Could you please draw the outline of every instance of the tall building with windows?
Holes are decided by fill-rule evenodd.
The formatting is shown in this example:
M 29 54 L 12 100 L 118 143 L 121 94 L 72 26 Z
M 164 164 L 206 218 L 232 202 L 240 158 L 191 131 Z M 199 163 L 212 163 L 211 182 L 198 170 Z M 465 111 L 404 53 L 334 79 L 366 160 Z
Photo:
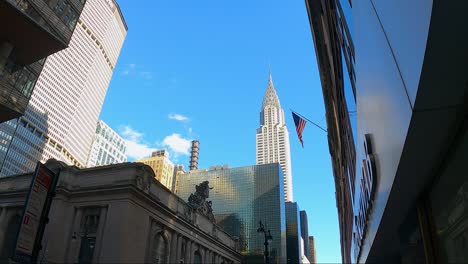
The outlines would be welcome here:
M 111 128 L 103 121 L 99 120 L 96 127 L 96 131 L 92 146 L 89 154 L 88 161 L 86 166 L 89 167 L 99 166 L 113 164 L 122 163 L 127 161 L 126 150 L 126 144 L 122 137 L 121 137 Z
M 257 129 L 256 136 L 256 164 L 266 164 L 278 162 L 281 166 L 283 173 L 283 181 L 284 185 L 285 201 L 293 201 L 293 195 L 290 151 L 289 136 L 285 121 L 284 113 L 274 87 L 271 74 L 269 74 L 268 86 L 264 96 L 260 116 L 260 128 Z
M 149 166 L 154 170 L 155 178 L 171 191 L 173 190 L 173 182 L 174 176 L 177 176 L 177 172 L 174 174 L 175 167 L 173 163 L 169 160 L 169 152 L 166 150 L 157 150 L 152 153 L 151 157 L 143 159 L 136 161 L 145 164 Z M 179 171 L 178 167 L 177 171 Z
M 303 240 L 303 246 L 302 250 L 304 255 L 310 260 L 309 245 L 309 238 L 308 223 L 308 219 L 307 214 L 305 210 L 301 210 L 300 213 L 300 220 L 301 232 L 301 236 Z
M 316 258 L 316 250 L 314 236 L 309 236 L 308 241 L 308 258 L 311 264 L 313 264 L 317 263 Z
M 468 154 L 468 76 L 465 71 L 468 67 L 468 1 L 431 1 L 305 0 L 312 33 L 320 76 L 327 119 L 329 148 L 335 182 L 343 263 L 463 263 L 468 259 L 468 178 L 466 174 L 466 158 Z
M 286 222 L 286 230 L 287 252 L 287 262 L 285 263 L 292 264 L 301 263 L 302 258 L 303 254 L 303 243 L 301 243 L 302 238 L 301 233 L 301 227 L 300 210 L 298 204 L 294 202 L 285 202 Z
M 117 3 L 113 0 L 88 0 L 78 21 L 68 48 L 48 57 L 38 80 L 23 118 L 12 120 L 0 125 L 1 136 L 0 143 L 0 175 L 9 175 L 22 173 L 34 170 L 35 165 L 38 160 L 44 162 L 50 158 L 54 158 L 79 167 L 85 167 L 88 160 L 88 156 L 95 133 L 96 125 L 112 74 L 127 32 L 127 27 Z M 48 1 L 61 3 L 66 1 Z M 73 4 L 77 0 L 70 0 Z
M 172 184 L 172 189 L 171 189 L 173 193 L 177 193 L 178 191 L 179 181 L 182 175 L 186 173 L 184 169 L 184 166 L 179 164 L 174 167 L 174 170 Z
M 263 263 L 264 239 L 257 231 L 259 227 L 259 221 L 266 225 L 265 229 L 270 230 L 273 239 L 269 247 L 271 263 L 286 263 L 286 223 L 283 180 L 282 169 L 278 163 L 231 168 L 224 166 L 217 166 L 207 170 L 193 170 L 181 175 L 180 177 L 177 195 L 187 201 L 197 185 L 204 181 L 209 181 L 210 190 L 208 200 L 212 202 L 213 213 L 217 224 L 223 228 L 227 233 L 239 239 L 241 253 L 246 257 L 245 263 Z M 259 258 L 260 262 L 256 262 Z
M 5 25 L 0 32 L 0 123 L 14 118 L 18 118 L 24 114 L 37 79 L 42 69 L 46 57 L 67 47 L 86 0 L 9 0 L 0 2 L 0 24 Z

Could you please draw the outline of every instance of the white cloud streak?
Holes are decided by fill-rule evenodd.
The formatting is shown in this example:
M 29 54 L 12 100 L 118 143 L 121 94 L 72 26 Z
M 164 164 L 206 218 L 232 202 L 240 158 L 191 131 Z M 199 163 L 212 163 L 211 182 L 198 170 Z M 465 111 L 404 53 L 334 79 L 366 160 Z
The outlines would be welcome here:
M 162 144 L 163 145 L 167 147 L 173 152 L 175 156 L 182 155 L 189 155 L 189 150 L 191 146 L 191 140 L 189 139 L 183 138 L 180 134 L 174 133 L 168 136 L 167 136 L 163 139 Z
M 122 136 L 126 143 L 126 148 L 127 146 L 126 153 L 127 157 L 131 160 L 136 160 L 144 158 L 150 156 L 152 152 L 156 150 L 156 149 L 147 144 L 143 140 L 143 134 L 135 130 L 128 126 L 124 126 L 120 132 Z
M 173 120 L 182 121 L 189 121 L 189 118 L 180 114 L 172 113 L 168 115 L 168 118 Z

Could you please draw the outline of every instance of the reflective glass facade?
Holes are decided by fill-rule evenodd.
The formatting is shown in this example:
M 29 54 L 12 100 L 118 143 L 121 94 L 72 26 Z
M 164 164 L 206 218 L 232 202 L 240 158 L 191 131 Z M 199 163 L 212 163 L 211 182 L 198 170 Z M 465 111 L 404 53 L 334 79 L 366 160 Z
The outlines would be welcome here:
M 264 236 L 256 232 L 261 220 L 271 232 L 273 240 L 270 246 L 270 255 L 273 263 L 286 263 L 286 226 L 282 170 L 278 163 L 234 168 L 223 168 L 206 171 L 193 171 L 180 176 L 177 195 L 186 201 L 191 193 L 195 192 L 195 186 L 207 179 L 211 188 L 208 200 L 212 201 L 213 212 L 218 225 L 231 235 L 239 238 L 241 247 L 241 253 L 245 255 L 263 255 L 264 245 Z
M 300 210 L 300 218 L 301 232 L 301 236 L 303 240 L 303 248 L 302 246 L 303 253 L 309 260 L 310 261 L 309 242 L 308 222 L 308 219 L 306 211 L 302 210 L 301 212 Z
M 301 223 L 299 209 L 297 203 L 293 202 L 285 202 L 286 222 L 286 230 L 287 252 L 287 263 L 295 264 L 296 263 L 301 263 L 303 253 L 300 240 L 301 238 Z

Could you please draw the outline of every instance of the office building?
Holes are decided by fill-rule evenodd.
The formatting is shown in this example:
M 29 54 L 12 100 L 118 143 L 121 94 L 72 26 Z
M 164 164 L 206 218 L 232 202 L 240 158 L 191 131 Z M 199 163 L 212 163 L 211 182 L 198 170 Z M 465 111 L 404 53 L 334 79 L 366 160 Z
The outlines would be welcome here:
M 286 222 L 286 234 L 287 256 L 287 263 L 301 263 L 302 259 L 303 251 L 302 249 L 303 245 L 301 242 L 302 237 L 301 234 L 301 227 L 300 212 L 297 203 L 293 202 L 285 202 Z
M 88 158 L 87 167 L 92 167 L 127 162 L 126 149 L 126 144 L 122 137 L 121 137 L 111 128 L 107 124 L 101 120 L 99 120 L 96 127 L 96 130 L 92 146 Z
M 113 0 L 88 0 L 85 5 L 69 43 L 69 47 L 48 57 L 44 64 L 42 72 L 38 79 L 24 116 L 19 119 L 14 119 L 0 125 L 0 146 L 0 175 L 4 176 L 33 171 L 37 160 L 44 162 L 50 158 L 54 158 L 79 167 L 85 167 L 87 162 L 100 112 L 114 68 L 127 32 L 127 28 L 117 3 Z M 28 155 L 32 149 L 38 156 Z M 65 3 L 65 1 L 50 1 L 48 2 Z M 79 2 L 75 0 L 71 3 Z
M 317 263 L 316 258 L 316 254 L 315 241 L 313 236 L 309 236 L 308 241 L 309 241 L 308 245 L 309 244 L 308 252 L 309 256 L 308 258 L 310 263 Z
M 300 220 L 301 232 L 301 236 L 303 240 L 303 244 L 302 251 L 305 256 L 310 260 L 309 247 L 309 240 L 308 221 L 307 214 L 305 210 L 301 210 L 300 213 Z
M 337 202 L 340 232 L 342 263 L 352 263 L 350 254 L 353 229 L 353 211 L 352 202 L 354 191 L 354 183 L 356 175 L 356 153 L 355 149 L 356 133 L 355 74 L 354 65 L 355 59 L 352 35 L 346 23 L 349 18 L 344 15 L 342 3 L 345 7 L 351 5 L 346 1 L 342 0 L 336 1 L 321 0 L 317 1 L 306 1 L 306 5 L 313 35 L 316 52 L 319 63 L 319 70 L 324 98 L 325 106 L 329 146 L 335 185 L 335 195 Z M 330 32 L 322 32 L 319 26 L 327 27 Z M 319 10 L 323 7 L 323 12 Z
M 40 263 L 241 263 L 242 257 L 238 251 L 237 241 L 220 229 L 203 214 L 193 210 L 190 206 L 154 179 L 154 173 L 148 166 L 138 163 L 127 163 L 82 169 L 51 160 L 45 165 L 60 175 L 55 197 L 52 202 L 49 217 L 50 221 L 47 225 L 42 240 L 43 249 L 39 254 Z M 0 178 L 0 191 L 2 198 L 0 205 L 0 263 L 8 263 L 8 257 L 14 248 L 15 239 L 7 239 L 15 236 L 21 222 L 22 210 L 33 175 L 31 173 Z
M 239 239 L 241 253 L 248 258 L 248 264 L 259 260 L 263 264 L 264 237 L 257 232 L 260 220 L 266 225 L 265 229 L 270 230 L 273 238 L 270 248 L 272 263 L 286 263 L 286 223 L 285 214 L 282 169 L 278 163 L 232 168 L 222 166 L 212 170 L 206 170 L 190 171 L 182 175 L 179 184 L 177 195 L 186 201 L 197 185 L 204 181 L 209 181 L 210 190 L 208 199 L 212 202 L 213 213 L 217 224 L 229 234 Z
M 174 168 L 173 178 L 172 183 L 172 189 L 171 189 L 173 193 L 177 193 L 178 191 L 179 181 L 182 175 L 186 173 L 183 165 L 176 165 Z
M 136 161 L 145 164 L 149 166 L 153 169 L 156 179 L 160 182 L 170 190 L 174 189 L 173 188 L 174 168 L 174 164 L 170 161 L 169 156 L 169 152 L 166 150 L 157 150 L 152 153 L 151 157 L 143 159 Z
M 0 33 L 0 123 L 14 118 L 18 118 L 24 114 L 38 77 L 40 74 L 47 56 L 64 49 L 68 46 L 77 22 L 83 9 L 85 0 L 69 0 L 62 1 L 54 0 L 50 1 L 40 0 L 33 1 L 27 0 L 16 1 L 10 0 L 0 2 L 0 23 L 4 26 Z
M 283 180 L 285 197 L 285 201 L 292 201 L 293 199 L 292 177 L 289 138 L 289 134 L 285 122 L 284 113 L 274 87 L 271 74 L 269 74 L 268 86 L 264 96 L 260 116 L 260 126 L 257 130 L 256 135 L 256 165 L 279 162 L 281 166 L 284 178 Z
M 307 0 L 306 4 L 316 52 L 327 116 L 329 144 L 334 173 L 341 238 L 343 263 L 456 263 L 468 260 L 468 226 L 467 221 L 468 209 L 466 195 L 468 183 L 464 162 L 468 148 L 468 133 L 466 124 L 468 49 L 468 16 L 468 3 L 464 1 L 447 2 L 425 1 L 349 1 Z

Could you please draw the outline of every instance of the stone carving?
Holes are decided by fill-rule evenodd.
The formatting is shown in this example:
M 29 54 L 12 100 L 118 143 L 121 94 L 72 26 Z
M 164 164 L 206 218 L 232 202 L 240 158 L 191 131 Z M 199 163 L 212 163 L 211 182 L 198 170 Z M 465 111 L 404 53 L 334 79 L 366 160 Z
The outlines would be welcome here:
M 152 172 L 148 171 L 148 168 L 144 166 L 140 166 L 137 170 L 136 184 L 138 188 L 147 193 L 149 193 L 150 187 L 150 179 L 152 178 L 151 173 Z
M 209 218 L 211 222 L 215 223 L 215 219 L 213 213 L 212 206 L 212 202 L 210 201 L 206 201 L 207 198 L 209 198 L 209 190 L 213 188 L 209 188 L 209 181 L 205 181 L 196 186 L 196 192 L 191 194 L 188 200 L 189 204 L 193 209 Z

